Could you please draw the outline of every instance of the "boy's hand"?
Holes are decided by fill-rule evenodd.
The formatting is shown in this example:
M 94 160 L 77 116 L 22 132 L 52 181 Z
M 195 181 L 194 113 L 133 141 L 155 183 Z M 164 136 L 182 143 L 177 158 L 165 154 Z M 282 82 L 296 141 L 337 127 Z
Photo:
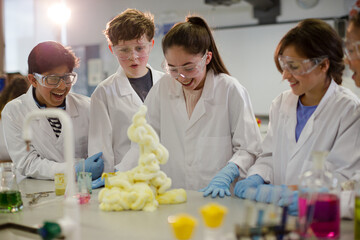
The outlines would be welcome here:
M 92 180 L 98 179 L 101 175 L 104 169 L 104 162 L 102 158 L 101 159 L 102 153 L 103 152 L 99 152 L 99 153 L 93 155 L 85 160 L 85 167 L 84 171 L 87 172 L 91 172 L 92 174 Z M 82 162 L 80 162 L 76 164 L 75 168 L 77 173 L 81 171 L 83 166 L 82 167 Z

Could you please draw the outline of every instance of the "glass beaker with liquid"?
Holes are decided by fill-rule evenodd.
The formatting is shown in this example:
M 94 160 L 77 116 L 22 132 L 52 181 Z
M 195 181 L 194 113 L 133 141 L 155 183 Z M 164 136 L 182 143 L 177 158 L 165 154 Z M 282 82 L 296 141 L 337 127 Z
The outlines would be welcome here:
M 0 163 L 0 182 L 1 180 L 0 187 L 0 212 L 5 213 L 13 212 L 17 212 L 21 210 L 23 208 L 23 204 L 20 191 L 19 190 L 14 172 L 13 165 L 11 162 L 2 162 L 4 163 Z
M 65 174 L 63 173 L 55 173 L 54 177 L 55 191 L 56 196 L 61 196 L 65 194 L 66 187 L 67 183 Z
M 301 178 L 299 188 L 299 218 L 300 234 L 304 237 L 308 237 L 308 229 L 310 228 L 317 238 L 322 239 L 340 239 L 340 207 L 338 181 L 331 173 L 325 170 L 325 161 L 327 156 L 327 152 L 315 152 L 312 154 L 313 158 L 313 166 L 312 170 L 305 172 Z
M 84 204 L 88 203 L 91 197 L 92 191 L 92 173 L 90 172 L 79 172 L 78 175 L 77 182 L 78 188 L 78 192 L 77 196 L 80 204 Z

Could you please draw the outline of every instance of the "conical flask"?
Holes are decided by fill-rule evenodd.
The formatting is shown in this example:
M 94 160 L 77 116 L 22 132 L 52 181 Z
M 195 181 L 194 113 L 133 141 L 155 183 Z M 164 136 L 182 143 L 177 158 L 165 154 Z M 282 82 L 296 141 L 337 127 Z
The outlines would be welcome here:
M 310 231 L 319 239 L 340 239 L 340 213 L 338 180 L 330 172 L 325 169 L 326 158 L 328 154 L 327 152 L 315 152 L 312 154 L 313 160 L 313 166 L 312 170 L 306 172 L 302 175 L 299 186 L 299 222 L 301 235 L 307 238 Z
M 0 212 L 5 213 L 9 213 L 16 212 L 20 211 L 23 207 L 23 203 L 21 198 L 21 194 L 19 190 L 15 175 L 13 169 L 13 164 L 10 162 L 4 162 L 0 164 Z

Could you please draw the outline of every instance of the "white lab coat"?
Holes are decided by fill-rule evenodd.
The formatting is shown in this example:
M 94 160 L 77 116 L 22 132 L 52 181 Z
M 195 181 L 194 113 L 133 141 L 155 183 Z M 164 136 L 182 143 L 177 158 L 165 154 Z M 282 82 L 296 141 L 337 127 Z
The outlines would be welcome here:
M 92 155 L 101 151 L 103 152 L 104 168 L 104 172 L 113 172 L 115 165 L 120 163 L 124 156 L 130 148 L 132 142 L 128 139 L 127 132 L 127 128 L 131 125 L 133 116 L 138 110 L 143 103 L 139 96 L 132 87 L 123 69 L 119 67 L 116 73 L 115 73 L 99 84 L 91 96 L 90 118 L 89 139 L 89 145 L 88 147 L 89 155 Z M 164 73 L 152 69 L 148 64 L 147 67 L 151 70 L 153 83 L 154 85 Z
M 5 138 L 3 130 L 3 125 L 2 127 L 3 123 L 1 119 L 0 120 L 0 160 L 10 160 L 10 156 L 9 155 L 6 147 Z
M 283 184 L 288 185 L 297 185 L 299 182 L 299 176 L 312 168 L 312 162 L 311 153 L 314 151 L 330 151 L 325 164 L 325 168 L 336 176 L 340 182 L 347 180 L 352 176 L 355 170 L 360 168 L 360 101 L 350 90 L 338 85 L 332 80 L 330 85 L 315 111 L 311 116 L 303 129 L 297 143 L 295 139 L 295 129 L 297 122 L 297 114 L 296 110 L 299 97 L 295 95 L 289 90 L 284 92 L 273 101 L 270 112 L 269 119 L 268 133 L 263 142 L 263 152 L 257 160 L 255 165 L 250 168 L 249 175 L 258 174 L 266 180 L 277 185 Z
M 198 190 L 208 185 L 211 180 L 230 160 L 239 166 L 240 177 L 245 178 L 248 169 L 254 162 L 256 157 L 261 151 L 261 138 L 259 129 L 256 122 L 249 96 L 246 90 L 237 79 L 225 74 L 215 75 L 211 69 L 207 74 L 202 94 L 194 109 L 190 119 L 187 112 L 182 85 L 166 74 L 150 91 L 144 104 L 148 106 L 147 118 L 149 123 L 158 134 L 161 142 L 169 151 L 169 161 L 160 167 L 172 180 L 172 187 L 193 190 Z M 115 168 L 121 171 L 127 170 L 137 164 L 137 159 L 130 161 L 125 160 Z M 135 154 L 126 154 L 132 158 Z M 132 147 L 131 151 L 136 149 Z
M 268 133 L 263 142 L 263 152 L 257 160 L 255 164 L 249 169 L 249 175 L 258 174 L 268 181 L 277 185 L 283 184 L 290 185 L 298 185 L 300 175 L 311 169 L 312 165 L 311 153 L 314 151 L 330 151 L 325 164 L 325 169 L 333 173 L 340 183 L 345 181 L 351 178 L 356 169 L 360 169 L 360 103 L 358 98 L 349 90 L 336 84 L 333 80 L 326 93 L 319 104 L 317 108 L 306 124 L 297 142 L 295 140 L 295 129 L 297 121 L 296 112 L 298 97 L 290 91 L 284 92 L 273 101 L 270 112 L 270 120 L 268 129 Z M 345 191 L 340 194 L 341 202 L 341 213 L 342 217 L 350 217 L 353 210 L 353 193 Z
M 55 172 L 65 172 L 66 164 L 63 156 L 64 140 L 64 135 L 62 131 L 58 139 L 56 136 L 46 117 L 39 117 L 30 124 L 33 133 L 30 147 L 30 151 L 26 151 L 26 145 L 22 137 L 23 131 L 23 124 L 26 114 L 34 110 L 39 109 L 33 98 L 33 88 L 31 85 L 27 93 L 9 102 L 5 107 L 2 113 L 3 126 L 7 147 L 11 158 L 18 172 L 24 176 L 40 179 L 54 179 Z M 87 158 L 87 153 L 90 99 L 91 98 L 70 92 L 66 98 L 66 111 L 69 115 L 73 123 L 75 147 L 75 158 Z

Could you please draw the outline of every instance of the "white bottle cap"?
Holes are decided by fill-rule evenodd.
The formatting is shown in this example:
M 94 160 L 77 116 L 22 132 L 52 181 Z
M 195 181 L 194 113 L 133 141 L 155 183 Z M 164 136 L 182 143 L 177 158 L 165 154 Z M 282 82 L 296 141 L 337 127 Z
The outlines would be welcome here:
M 327 151 L 319 152 L 321 151 L 316 151 L 312 153 L 313 163 L 313 169 L 316 170 L 322 170 L 324 167 L 326 158 L 328 154 L 328 152 Z

